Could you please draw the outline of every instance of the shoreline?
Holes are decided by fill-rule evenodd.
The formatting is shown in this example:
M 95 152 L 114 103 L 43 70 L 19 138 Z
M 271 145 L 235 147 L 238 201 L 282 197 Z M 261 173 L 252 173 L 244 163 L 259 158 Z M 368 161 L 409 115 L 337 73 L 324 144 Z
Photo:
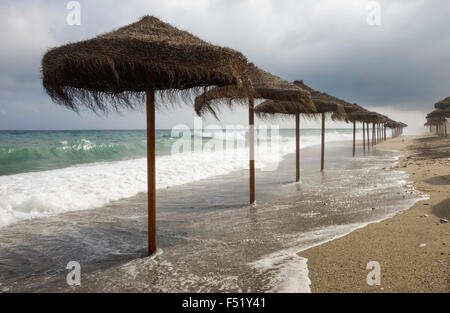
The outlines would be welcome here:
M 389 217 L 356 229 L 345 235 L 296 253 L 302 258 L 306 259 L 311 284 L 309 289 L 313 292 L 449 292 L 450 236 L 449 223 L 440 223 L 440 219 L 450 217 L 450 200 L 447 196 L 450 192 L 450 173 L 448 166 L 450 155 L 450 140 L 446 138 L 423 136 L 403 136 L 392 139 L 377 145 L 377 149 L 399 151 L 402 155 L 399 159 L 396 167 L 392 169 L 407 172 L 415 190 L 428 195 L 429 199 L 421 199 L 409 208 Z M 370 271 L 365 266 L 371 261 L 380 262 L 381 274 L 381 285 L 369 286 L 366 282 L 366 278 Z M 439 181 L 433 185 L 433 179 Z M 428 167 L 422 167 L 425 162 Z
M 405 181 L 407 174 L 387 171 L 396 162 L 398 154 L 377 152 L 363 158 L 351 159 L 351 143 L 328 144 L 327 172 L 318 176 L 320 165 L 317 161 L 321 145 L 308 147 L 302 151 L 303 161 L 302 184 L 293 183 L 294 154 L 288 154 L 276 171 L 258 171 L 259 193 L 257 209 L 249 208 L 247 204 L 248 173 L 242 171 L 171 188 L 161 190 L 158 215 L 159 231 L 159 248 L 165 252 L 154 259 L 144 258 L 147 229 L 146 194 L 141 194 L 131 199 L 119 200 L 99 209 L 69 212 L 53 217 L 23 222 L 0 230 L 4 243 L 2 250 L 4 264 L 10 267 L 10 272 L 2 273 L 3 291 L 72 291 L 65 286 L 66 260 L 77 260 L 84 268 L 82 292 L 129 292 L 136 291 L 159 292 L 163 290 L 173 292 L 191 291 L 214 292 L 289 292 L 308 291 L 302 283 L 307 276 L 296 253 L 302 249 L 349 232 L 364 223 L 377 220 L 392 212 L 392 203 L 399 203 L 398 209 L 407 209 L 412 198 L 405 192 L 405 200 L 401 186 Z M 368 189 L 374 192 L 371 202 L 380 194 L 379 210 L 373 212 L 364 205 Z M 24 267 L 18 259 L 34 260 Z M 40 264 L 38 268 L 31 264 Z M 130 276 L 134 283 L 130 285 Z M 194 256 L 192 250 L 198 251 Z

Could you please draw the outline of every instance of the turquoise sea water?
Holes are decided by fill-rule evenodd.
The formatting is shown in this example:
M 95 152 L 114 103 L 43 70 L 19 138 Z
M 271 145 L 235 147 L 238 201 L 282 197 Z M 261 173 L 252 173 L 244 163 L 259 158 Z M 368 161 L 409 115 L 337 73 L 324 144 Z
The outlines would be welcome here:
M 98 162 L 128 160 L 146 157 L 146 130 L 68 130 L 66 131 L 0 131 L 0 176 L 35 171 L 40 171 L 68 167 L 73 165 Z M 156 156 L 170 155 L 172 144 L 180 137 L 172 136 L 172 130 L 156 130 Z M 351 136 L 352 129 L 327 129 L 327 134 Z M 302 130 L 302 135 L 319 139 L 320 133 L 319 129 Z M 295 136 L 294 130 L 284 129 L 278 134 L 287 139 Z M 213 136 L 201 134 L 203 144 L 211 140 Z
M 0 176 L 32 171 L 40 171 L 65 167 L 78 164 L 108 161 L 114 161 L 144 157 L 146 153 L 146 132 L 141 130 L 117 131 L 75 130 L 77 131 L 0 131 Z M 170 150 L 171 139 L 169 130 L 157 130 L 157 154 L 167 154 Z
M 0 131 L 0 227 L 14 223 L 21 220 L 57 214 L 62 212 L 83 210 L 97 208 L 116 200 L 128 198 L 147 190 L 146 130 L 72 130 L 70 131 Z M 185 129 L 179 130 L 156 130 L 156 151 L 157 189 L 168 188 L 247 169 L 249 164 L 248 133 L 246 129 L 222 130 L 194 130 Z M 280 162 L 289 154 L 295 152 L 295 131 L 290 129 L 270 129 L 259 128 L 256 133 L 255 156 L 255 169 L 276 171 Z M 320 129 L 302 129 L 301 134 L 301 148 L 320 144 Z M 327 129 L 326 142 L 349 141 L 352 137 L 352 129 Z

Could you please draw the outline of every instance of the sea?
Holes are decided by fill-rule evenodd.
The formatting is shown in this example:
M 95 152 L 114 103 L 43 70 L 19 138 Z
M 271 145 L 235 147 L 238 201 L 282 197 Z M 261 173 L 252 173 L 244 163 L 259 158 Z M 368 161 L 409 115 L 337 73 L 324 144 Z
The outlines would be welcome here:
M 357 130 L 356 157 L 352 157 L 352 129 L 326 129 L 325 171 L 320 172 L 320 129 L 301 129 L 301 182 L 295 183 L 295 130 L 270 128 L 256 129 L 256 204 L 248 205 L 248 131 L 244 129 L 216 129 L 200 130 L 178 129 L 156 131 L 157 203 L 158 252 L 151 257 L 146 257 L 147 231 L 146 131 L 140 130 L 0 131 L 0 292 L 26 291 L 31 292 L 65 291 L 123 292 L 309 292 L 308 261 L 296 254 L 300 251 L 342 236 L 354 230 L 390 217 L 408 208 L 422 197 L 411 185 L 407 174 L 395 168 L 400 152 L 361 147 L 362 129 Z M 80 286 L 68 284 L 68 263 L 79 262 L 82 274 Z

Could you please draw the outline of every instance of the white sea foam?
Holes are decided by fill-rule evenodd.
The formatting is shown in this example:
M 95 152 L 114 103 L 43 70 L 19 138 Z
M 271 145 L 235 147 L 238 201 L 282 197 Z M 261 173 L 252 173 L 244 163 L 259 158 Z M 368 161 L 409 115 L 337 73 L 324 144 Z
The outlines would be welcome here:
M 369 222 L 354 223 L 345 225 L 334 225 L 318 229 L 308 232 L 291 234 L 281 240 L 282 242 L 289 243 L 289 247 L 279 251 L 266 255 L 259 259 L 248 264 L 253 268 L 265 272 L 269 270 L 272 271 L 271 284 L 269 292 L 294 293 L 311 293 L 310 289 L 311 281 L 309 277 L 309 270 L 307 264 L 308 259 L 298 256 L 297 254 L 308 249 L 315 247 L 345 236 L 356 230 L 363 228 L 370 224 L 381 222 L 398 214 L 412 206 L 415 202 L 428 199 L 428 195 L 417 192 L 412 185 L 407 185 L 407 190 L 412 190 L 416 193 L 418 197 L 404 203 L 404 208 L 395 210 L 379 219 Z M 407 181 L 403 182 L 395 182 L 399 185 L 405 185 Z
M 134 159 L 114 162 L 93 163 L 46 171 L 24 173 L 6 176 L 0 176 L 0 227 L 26 219 L 47 216 L 70 211 L 91 209 L 103 206 L 112 201 L 133 196 L 147 190 L 146 171 L 146 159 Z M 157 188 L 164 188 L 187 183 L 248 168 L 248 147 L 230 151 L 200 152 L 184 153 L 157 157 Z M 255 167 L 267 170 L 276 169 L 276 165 L 286 154 L 294 152 L 295 146 L 295 138 L 280 136 L 278 144 L 269 147 L 269 152 L 263 148 L 264 144 L 260 144 L 261 149 L 257 149 Z M 326 135 L 326 141 L 338 141 L 351 139 L 351 135 L 333 132 Z M 302 136 L 301 148 L 320 143 L 320 136 Z M 82 149 L 90 149 L 91 142 L 83 141 Z

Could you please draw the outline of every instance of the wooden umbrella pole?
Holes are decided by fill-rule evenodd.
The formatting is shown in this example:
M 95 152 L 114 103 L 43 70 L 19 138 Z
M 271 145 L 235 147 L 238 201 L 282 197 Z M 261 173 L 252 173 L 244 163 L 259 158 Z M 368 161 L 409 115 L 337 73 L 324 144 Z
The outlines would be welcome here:
M 363 148 L 364 152 L 366 150 L 365 141 L 365 124 L 366 123 L 362 122 L 363 134 Z
M 379 126 L 378 128 L 379 124 L 377 122 L 375 125 L 375 144 L 378 144 L 379 142 Z
M 381 126 L 381 141 L 383 142 L 385 140 L 384 137 L 384 123 L 382 123 Z
M 446 138 L 447 136 L 447 123 L 445 118 L 444 120 L 444 134 Z
M 384 140 L 384 123 L 381 123 L 380 126 L 381 138 L 381 142 L 385 141 Z
M 380 127 L 380 123 L 377 123 L 377 143 L 378 145 L 381 141 L 381 136 Z
M 374 124 L 375 138 L 375 145 L 377 145 L 378 141 L 378 123 L 376 123 Z
M 370 123 L 368 122 L 366 123 L 367 137 L 367 147 L 369 151 L 370 149 L 370 133 L 369 131 L 370 127 Z
M 250 181 L 249 180 L 250 192 L 250 204 L 253 204 L 255 201 L 255 153 L 254 148 L 255 150 L 254 143 L 254 100 L 253 95 L 250 95 L 249 100 L 249 155 L 250 153 L 249 167 L 250 173 L 249 177 Z
M 356 121 L 353 121 L 353 157 L 355 157 L 355 147 L 356 131 Z
M 378 142 L 377 126 L 378 124 L 376 123 L 374 124 L 373 125 L 373 130 L 375 134 L 374 139 L 375 141 L 374 142 L 375 146 Z
M 321 171 L 325 170 L 324 169 L 324 154 L 325 136 L 325 113 L 322 113 L 322 125 L 321 142 Z
M 373 121 L 372 126 L 372 147 L 374 146 L 375 132 L 375 124 Z
M 154 90 L 146 90 L 146 109 L 147 131 L 147 169 L 148 191 L 148 255 L 150 255 L 156 251 L 157 247 L 156 220 L 156 173 L 155 150 L 155 95 Z
M 382 132 L 382 125 L 380 122 L 378 127 L 379 129 L 379 143 L 381 143 L 383 139 Z
M 373 128 L 374 134 L 374 145 L 378 144 L 377 143 L 377 123 L 374 123 L 373 127 L 374 129 Z
M 300 117 L 299 113 L 296 113 L 296 182 L 299 182 L 300 180 Z
M 378 144 L 379 142 L 379 125 L 377 122 L 375 125 L 375 144 Z

